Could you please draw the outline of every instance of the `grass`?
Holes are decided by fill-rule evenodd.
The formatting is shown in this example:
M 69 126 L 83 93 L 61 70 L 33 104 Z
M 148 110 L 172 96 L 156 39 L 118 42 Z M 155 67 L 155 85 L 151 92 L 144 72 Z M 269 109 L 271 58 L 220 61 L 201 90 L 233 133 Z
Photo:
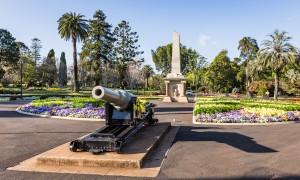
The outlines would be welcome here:
M 30 90 L 23 89 L 22 93 L 24 97 L 25 96 L 39 96 L 43 95 L 52 96 L 84 96 L 88 97 L 91 96 L 92 89 L 90 86 L 89 88 L 85 88 L 85 89 L 80 91 L 77 93 L 71 92 L 73 91 L 69 89 L 61 90 L 48 90 L 45 88 L 43 88 L 43 90 L 39 89 L 41 90 L 36 89 Z M 126 91 L 136 95 L 144 95 L 149 96 L 153 94 L 154 93 L 159 93 L 159 90 L 148 90 L 144 92 L 143 90 L 124 90 Z M 7 88 L 9 89 L 17 91 L 20 91 L 20 88 Z M 55 89 L 60 89 L 58 88 L 52 88 Z M 113 89 L 116 90 L 120 90 L 118 89 Z

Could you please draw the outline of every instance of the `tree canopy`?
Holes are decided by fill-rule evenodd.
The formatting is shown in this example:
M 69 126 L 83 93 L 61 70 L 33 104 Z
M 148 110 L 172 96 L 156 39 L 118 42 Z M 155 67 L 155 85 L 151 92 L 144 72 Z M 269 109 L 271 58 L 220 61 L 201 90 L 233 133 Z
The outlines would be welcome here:
M 0 29 L 0 66 L 1 64 L 0 71 L 0 80 L 6 71 L 2 68 L 11 64 L 15 64 L 18 62 L 19 58 L 19 50 L 15 41 L 15 39 L 11 34 L 10 32 L 4 29 Z
M 163 46 L 159 46 L 155 51 L 151 49 L 152 59 L 155 64 L 157 70 L 160 71 L 165 75 L 171 72 L 172 49 L 172 48 L 172 44 L 170 44 Z M 187 47 L 181 44 L 180 43 L 180 48 L 181 68 L 183 74 L 184 74 L 190 70 L 192 63 L 195 59 L 198 59 L 200 55 L 199 56 L 198 52 L 190 48 L 185 48 Z

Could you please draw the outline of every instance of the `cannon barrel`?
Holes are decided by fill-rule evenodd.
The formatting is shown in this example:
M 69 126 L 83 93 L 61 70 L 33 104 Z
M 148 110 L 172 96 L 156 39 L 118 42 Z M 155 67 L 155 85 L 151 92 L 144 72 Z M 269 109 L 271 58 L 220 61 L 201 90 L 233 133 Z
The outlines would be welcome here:
M 112 90 L 108 88 L 106 88 L 102 86 L 97 86 L 93 88 L 92 92 L 92 96 L 97 99 L 106 101 L 107 102 L 114 106 L 117 110 L 126 110 L 128 107 L 130 102 L 134 100 L 133 99 L 135 96 L 123 90 Z

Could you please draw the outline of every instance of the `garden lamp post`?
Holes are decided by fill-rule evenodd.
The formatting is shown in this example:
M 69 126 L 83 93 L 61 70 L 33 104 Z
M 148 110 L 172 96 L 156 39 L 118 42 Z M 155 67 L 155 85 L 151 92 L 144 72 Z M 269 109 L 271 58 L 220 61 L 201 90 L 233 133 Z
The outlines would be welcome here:
M 21 57 L 21 69 L 20 67 L 21 73 L 21 78 L 20 76 L 21 80 L 21 84 L 20 88 L 21 92 L 21 99 L 23 99 L 22 86 L 23 81 L 22 83 L 23 74 L 22 76 L 23 72 L 22 74 L 23 68 L 23 60 Z
M 196 79 L 195 85 L 196 89 L 195 94 L 195 100 L 197 97 L 198 89 L 197 84 L 198 86 L 198 74 L 199 62 L 197 57 L 196 64 L 196 70 L 195 77 L 196 75 L 195 79 Z

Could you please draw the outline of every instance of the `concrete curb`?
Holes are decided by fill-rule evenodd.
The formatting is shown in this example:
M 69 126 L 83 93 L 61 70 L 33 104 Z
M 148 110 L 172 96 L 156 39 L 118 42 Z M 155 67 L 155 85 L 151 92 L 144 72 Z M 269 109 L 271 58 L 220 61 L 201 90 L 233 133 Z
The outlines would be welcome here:
M 215 125 L 217 126 L 222 125 L 220 126 L 225 125 L 238 125 L 255 126 L 260 126 L 277 125 L 285 125 L 289 124 L 300 123 L 300 121 L 296 121 L 282 122 L 265 123 L 213 123 L 197 122 L 196 120 L 196 116 L 193 116 L 193 124 L 208 125 Z
M 62 119 L 67 120 L 71 120 L 86 121 L 105 121 L 105 119 L 99 119 L 87 118 L 83 118 L 67 117 L 56 116 L 44 115 L 36 114 L 24 112 L 20 110 L 20 107 L 16 109 L 16 112 L 27 115 L 40 117 L 47 118 Z

